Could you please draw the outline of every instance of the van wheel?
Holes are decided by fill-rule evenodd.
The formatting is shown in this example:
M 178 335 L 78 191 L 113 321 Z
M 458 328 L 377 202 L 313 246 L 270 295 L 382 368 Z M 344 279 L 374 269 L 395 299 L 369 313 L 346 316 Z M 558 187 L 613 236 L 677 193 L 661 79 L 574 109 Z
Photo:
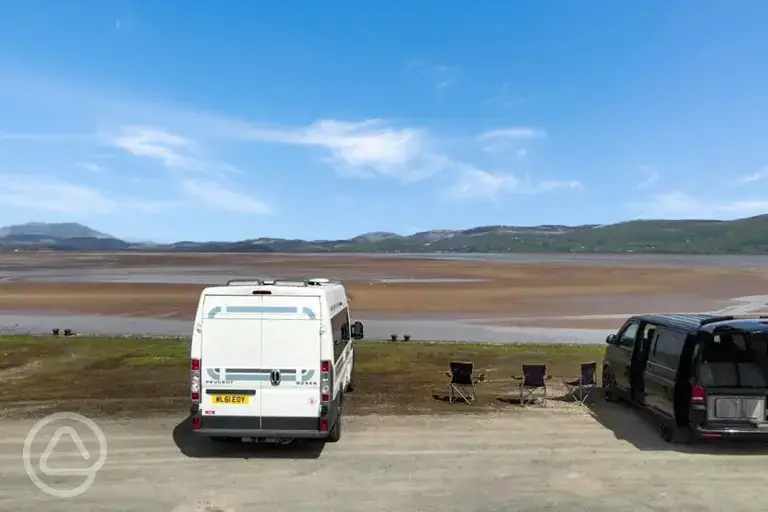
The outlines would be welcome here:
M 342 429 L 342 417 L 341 410 L 339 410 L 339 414 L 336 421 L 334 425 L 331 429 L 327 438 L 326 437 L 327 441 L 333 443 L 337 442 L 341 439 Z
M 693 434 L 689 428 L 685 427 L 670 426 L 665 424 L 661 426 L 661 437 L 666 443 L 682 445 L 689 444 L 693 439 Z
M 670 443 L 674 443 L 674 433 L 672 428 L 665 424 L 660 425 L 660 435 L 663 441 Z
M 616 390 L 615 381 L 612 376 L 609 370 L 604 367 L 602 379 L 602 383 L 604 399 L 608 402 L 618 402 L 619 398 Z

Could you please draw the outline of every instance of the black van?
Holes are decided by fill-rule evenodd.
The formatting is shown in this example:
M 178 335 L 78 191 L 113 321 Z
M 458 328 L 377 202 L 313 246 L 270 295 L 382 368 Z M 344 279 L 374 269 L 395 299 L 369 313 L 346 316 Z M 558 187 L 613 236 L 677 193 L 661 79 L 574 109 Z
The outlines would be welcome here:
M 729 316 L 669 314 L 658 315 L 631 316 L 615 335 L 609 335 L 603 366 L 603 387 L 606 400 L 613 401 L 623 399 L 646 408 L 661 420 L 662 437 L 669 442 L 687 442 L 695 439 L 736 438 L 760 438 L 768 440 L 768 420 L 766 416 L 766 397 L 768 393 L 768 317 L 740 318 Z

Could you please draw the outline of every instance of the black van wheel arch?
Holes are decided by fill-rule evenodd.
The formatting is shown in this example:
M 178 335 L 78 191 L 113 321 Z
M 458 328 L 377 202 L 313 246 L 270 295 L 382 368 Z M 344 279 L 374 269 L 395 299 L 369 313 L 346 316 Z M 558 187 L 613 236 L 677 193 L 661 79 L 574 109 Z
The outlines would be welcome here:
M 614 377 L 611 370 L 609 366 L 604 366 L 602 374 L 602 383 L 604 399 L 609 402 L 618 402 L 619 400 L 618 394 L 616 390 L 615 381 Z

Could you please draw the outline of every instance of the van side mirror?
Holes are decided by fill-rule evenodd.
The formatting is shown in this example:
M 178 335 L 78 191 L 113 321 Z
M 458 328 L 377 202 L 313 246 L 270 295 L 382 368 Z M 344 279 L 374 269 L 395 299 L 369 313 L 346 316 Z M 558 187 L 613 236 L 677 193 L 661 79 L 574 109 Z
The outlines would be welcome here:
M 616 339 L 616 335 L 615 334 L 611 334 L 606 337 L 606 344 L 608 344 L 610 345 L 615 343 Z
M 364 338 L 364 327 L 362 322 L 357 321 L 352 324 L 351 330 L 353 339 L 359 340 Z

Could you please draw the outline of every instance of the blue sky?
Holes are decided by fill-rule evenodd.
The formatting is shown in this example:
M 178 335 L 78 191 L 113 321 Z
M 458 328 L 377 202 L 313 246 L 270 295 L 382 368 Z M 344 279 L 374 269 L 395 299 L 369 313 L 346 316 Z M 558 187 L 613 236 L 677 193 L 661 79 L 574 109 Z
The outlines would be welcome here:
M 76 2 L 0 1 L 0 225 L 34 221 L 76 221 L 123 238 L 165 241 L 261 237 L 340 238 L 371 231 L 410 232 L 491 224 L 552 224 L 609 223 L 638 218 L 736 218 L 768 212 L 768 62 L 767 1 L 509 2 L 283 2 L 80 1 Z

